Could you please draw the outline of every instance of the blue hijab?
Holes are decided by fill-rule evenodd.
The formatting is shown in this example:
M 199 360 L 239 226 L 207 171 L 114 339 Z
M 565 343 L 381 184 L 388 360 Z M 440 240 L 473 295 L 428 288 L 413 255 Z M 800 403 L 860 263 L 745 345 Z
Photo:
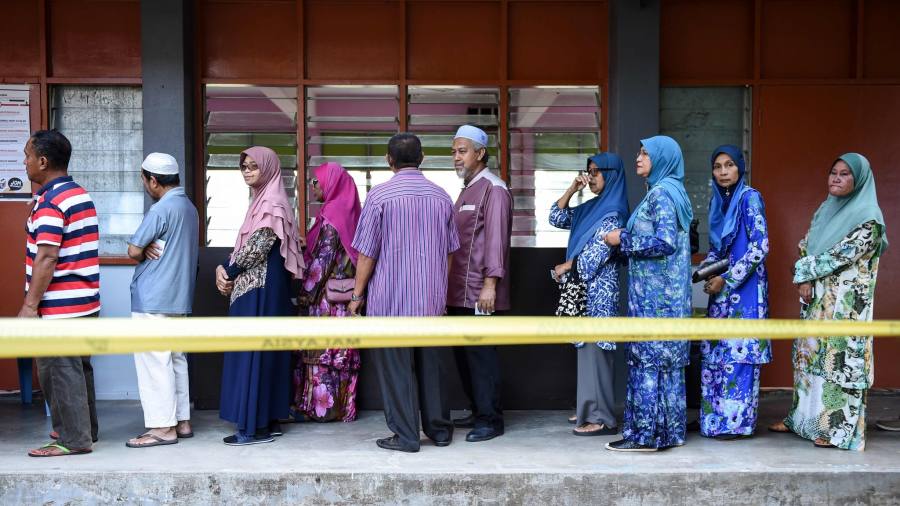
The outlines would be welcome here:
M 710 244 L 714 250 L 721 252 L 729 247 L 734 237 L 740 212 L 740 203 L 743 196 L 750 188 L 744 182 L 745 162 L 741 149 L 733 145 L 722 145 L 715 149 L 711 157 L 711 166 L 714 165 L 716 157 L 720 154 L 727 154 L 738 167 L 739 177 L 738 182 L 731 188 L 724 188 L 717 184 L 714 176 L 712 180 L 713 191 L 709 207 L 709 236 Z
M 642 145 L 648 152 L 652 165 L 648 183 L 650 189 L 660 185 L 673 201 L 676 209 L 679 227 L 683 232 L 688 232 L 693 218 L 693 213 L 691 203 L 683 184 L 684 174 L 684 163 L 681 148 L 675 140 L 667 136 L 655 136 L 641 141 Z M 633 232 L 633 227 L 638 215 L 637 211 L 631 215 L 626 227 L 629 232 Z M 646 194 L 636 209 L 644 205 L 647 200 Z
M 604 218 L 612 214 L 617 214 L 621 225 L 628 218 L 629 212 L 623 162 L 619 156 L 613 153 L 600 153 L 588 158 L 587 163 L 594 162 L 603 175 L 605 183 L 603 190 L 595 197 L 574 208 L 571 228 L 566 255 L 567 260 L 571 259 L 578 255 L 595 234 Z

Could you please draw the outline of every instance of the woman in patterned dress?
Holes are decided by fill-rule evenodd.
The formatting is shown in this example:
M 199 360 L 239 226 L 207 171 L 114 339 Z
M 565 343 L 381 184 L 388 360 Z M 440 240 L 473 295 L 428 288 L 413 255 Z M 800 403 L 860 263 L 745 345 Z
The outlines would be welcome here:
M 279 159 L 275 152 L 266 147 L 251 147 L 240 154 L 241 174 L 251 190 L 252 199 L 231 255 L 216 271 L 216 283 L 220 293 L 230 297 L 229 316 L 249 317 L 258 316 L 291 316 L 297 313 L 291 301 L 293 281 L 302 279 L 305 266 L 299 243 L 299 232 L 294 219 L 294 211 L 283 185 Z M 236 433 L 223 439 L 225 444 L 235 446 L 271 442 L 282 433 L 277 420 L 287 417 L 290 398 L 290 351 L 248 351 L 224 353 L 220 409 L 220 418 L 236 424 Z
M 691 315 L 690 256 L 689 228 L 693 215 L 690 202 L 683 184 L 684 164 L 680 147 L 674 139 L 663 135 L 643 140 L 636 162 L 637 175 L 647 178 L 649 190 L 629 219 L 625 229 L 614 230 L 604 237 L 609 246 L 620 246 L 620 252 L 628 258 L 629 286 L 628 297 L 629 315 L 635 317 L 684 318 Z M 684 444 L 686 400 L 684 368 L 689 362 L 689 341 L 643 341 L 628 344 L 626 358 L 629 368 L 622 440 L 607 443 L 606 448 L 615 451 L 654 451 Z
M 306 236 L 311 247 L 305 251 L 305 260 L 309 267 L 298 298 L 301 316 L 328 317 L 347 317 L 347 302 L 329 299 L 327 285 L 330 280 L 350 280 L 350 289 L 355 275 L 357 253 L 351 246 L 361 211 L 357 188 L 352 178 L 340 164 L 329 162 L 317 167 L 310 182 L 311 193 L 316 201 L 322 202 L 314 224 Z M 294 421 L 312 420 L 322 422 L 337 420 L 348 422 L 357 419 L 355 400 L 360 359 L 358 349 L 327 349 L 323 350 L 301 350 L 294 352 L 295 365 L 293 373 L 294 398 L 290 414 Z
M 739 318 L 760 319 L 768 317 L 768 290 L 765 260 L 768 254 L 768 236 L 764 205 L 760 193 L 744 183 L 745 163 L 741 149 L 732 145 L 722 145 L 712 153 L 713 191 L 709 209 L 710 223 L 710 251 L 700 267 L 725 259 L 729 260 L 728 271 L 705 282 L 704 291 L 710 295 L 707 315 L 711 318 Z M 761 364 L 771 361 L 770 341 L 754 338 L 702 341 L 700 432 L 704 436 L 726 441 L 751 436 L 756 426 Z
M 624 225 L 628 216 L 628 208 L 624 169 L 621 158 L 612 153 L 600 153 L 589 158 L 584 172 L 579 174 L 561 198 L 551 206 L 550 224 L 558 228 L 571 229 L 565 263 L 555 266 L 557 279 L 573 270 L 587 285 L 587 316 L 596 317 L 617 316 L 619 295 L 618 266 L 615 250 L 603 241 L 605 234 Z M 578 358 L 576 424 L 573 434 L 580 436 L 609 435 L 618 432 L 613 410 L 614 404 L 613 383 L 615 342 L 598 342 L 594 344 L 576 343 Z M 572 196 L 586 186 L 598 196 L 574 208 L 568 206 Z
M 828 196 L 815 213 L 809 230 L 799 246 L 800 259 L 795 264 L 793 281 L 797 285 L 802 304 L 800 313 L 804 319 L 872 321 L 879 258 L 888 245 L 883 215 L 878 205 L 874 176 L 867 159 L 858 153 L 848 153 L 835 160 L 828 177 Z M 865 412 L 867 391 L 874 381 L 872 336 L 834 336 L 825 338 L 798 338 L 793 345 L 794 390 L 792 407 L 784 421 L 772 425 L 770 429 L 777 432 L 791 431 L 814 442 L 817 447 L 863 450 L 865 446 Z

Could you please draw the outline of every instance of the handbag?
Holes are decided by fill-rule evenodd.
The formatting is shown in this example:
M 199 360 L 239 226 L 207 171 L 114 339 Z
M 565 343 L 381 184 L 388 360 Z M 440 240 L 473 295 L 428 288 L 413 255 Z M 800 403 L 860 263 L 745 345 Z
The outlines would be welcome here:
M 558 306 L 556 312 L 556 316 L 582 316 L 586 313 L 587 291 L 586 284 L 574 270 L 564 275 L 559 284 L 560 296 Z
M 355 278 L 348 278 L 346 279 L 328 279 L 325 285 L 325 297 L 328 302 L 332 304 L 347 304 L 351 301 L 351 297 L 355 286 Z

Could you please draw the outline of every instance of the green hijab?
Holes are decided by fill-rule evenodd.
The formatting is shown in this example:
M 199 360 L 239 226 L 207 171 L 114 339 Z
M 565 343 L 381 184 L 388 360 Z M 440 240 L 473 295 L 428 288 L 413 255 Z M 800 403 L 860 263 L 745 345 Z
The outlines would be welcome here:
M 875 220 L 884 230 L 885 222 L 877 200 L 875 180 L 868 160 L 859 153 L 847 153 L 838 158 L 849 166 L 854 177 L 854 187 L 849 195 L 842 197 L 829 195 L 814 214 L 807 238 L 807 254 L 815 256 L 823 253 L 839 242 L 862 223 Z M 887 236 L 883 233 L 879 254 L 888 246 Z

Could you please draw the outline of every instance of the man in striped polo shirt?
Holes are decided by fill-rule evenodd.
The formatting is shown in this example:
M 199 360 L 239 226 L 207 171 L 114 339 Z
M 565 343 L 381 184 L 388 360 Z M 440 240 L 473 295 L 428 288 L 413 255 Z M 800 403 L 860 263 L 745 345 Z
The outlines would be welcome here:
M 460 247 L 453 215 L 453 205 L 447 192 L 428 180 L 419 169 L 423 156 L 420 140 L 409 132 L 393 135 L 389 142 L 387 160 L 394 174 L 390 180 L 374 187 L 368 194 L 352 245 L 359 253 L 354 289 L 348 310 L 356 315 L 366 295 L 367 316 L 441 316 L 446 308 L 449 256 Z M 443 372 L 446 350 L 441 348 L 390 348 L 373 350 L 381 389 L 387 426 L 394 432 L 393 436 L 377 440 L 377 445 L 385 449 L 412 452 L 419 452 L 419 411 L 424 432 L 438 447 L 451 444 L 453 428 L 443 382 Z
M 27 221 L 26 267 L 26 293 L 18 317 L 55 319 L 97 316 L 100 310 L 98 242 L 99 238 L 97 214 L 89 194 L 66 173 L 72 150 L 69 140 L 55 129 L 35 132 L 24 148 L 26 172 L 30 180 L 40 187 L 34 195 L 35 204 Z M 50 408 L 54 442 L 29 452 L 29 456 L 44 457 L 89 453 L 98 431 L 92 369 L 89 356 L 81 357 L 42 357 L 37 360 L 39 378 L 44 396 Z

